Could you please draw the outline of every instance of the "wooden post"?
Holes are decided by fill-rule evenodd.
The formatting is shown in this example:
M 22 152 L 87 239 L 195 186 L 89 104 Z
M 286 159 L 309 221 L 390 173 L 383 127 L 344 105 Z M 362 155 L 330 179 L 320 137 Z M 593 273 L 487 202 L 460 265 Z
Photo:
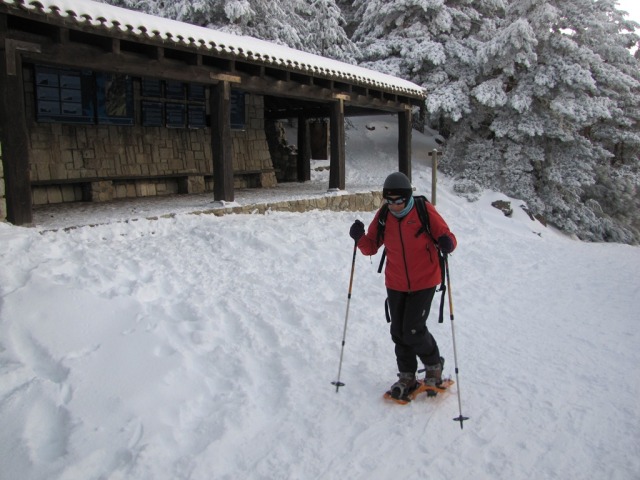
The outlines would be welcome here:
M 412 132 L 411 117 L 411 112 L 409 108 L 406 109 L 398 114 L 398 144 L 399 166 L 399 171 L 405 174 L 411 181 L 411 136 Z
M 2 145 L 2 159 L 4 171 L 5 191 L 7 210 L 7 221 L 17 225 L 26 225 L 31 224 L 33 220 L 30 169 L 29 135 L 26 125 L 22 68 L 22 59 L 17 50 L 29 50 L 33 51 L 39 49 L 14 40 L 6 39 L 4 43 L 4 49 L 0 53 L 0 141 Z
M 211 136 L 213 164 L 214 197 L 215 201 L 234 201 L 233 164 L 231 145 L 230 104 L 231 87 L 229 81 L 221 81 L 216 85 L 211 86 L 210 106 L 211 114 Z
M 331 107 L 330 128 L 330 167 L 329 190 L 345 190 L 345 178 L 346 174 L 345 165 L 345 142 L 344 119 L 344 102 L 343 98 L 338 98 L 337 101 L 333 102 Z
M 436 204 L 437 182 L 437 170 L 438 162 L 437 158 L 440 153 L 437 149 L 435 149 L 429 153 L 429 156 L 432 156 L 432 182 L 431 203 L 435 206 Z
M 302 182 L 311 180 L 310 169 L 311 152 L 309 122 L 306 117 L 302 113 L 298 117 L 298 128 L 297 137 L 298 141 L 297 166 L 297 181 Z

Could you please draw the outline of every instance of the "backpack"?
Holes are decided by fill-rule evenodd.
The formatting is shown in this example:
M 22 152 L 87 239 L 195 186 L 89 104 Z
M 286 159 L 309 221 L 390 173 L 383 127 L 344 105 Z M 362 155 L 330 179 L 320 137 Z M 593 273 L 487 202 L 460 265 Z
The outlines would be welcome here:
M 441 251 L 437 248 L 437 242 L 431 232 L 428 211 L 426 205 L 428 201 L 425 196 L 414 196 L 415 205 L 421 223 L 421 227 L 416 234 L 416 237 L 424 233 L 430 237 L 436 247 L 441 273 L 441 285 L 437 291 L 441 291 L 441 300 L 438 323 L 443 323 L 443 312 L 446 289 L 445 272 L 445 258 Z M 377 244 L 380 245 L 384 238 L 384 233 L 386 225 L 386 220 L 388 213 L 388 206 L 385 202 L 380 209 L 380 213 L 378 217 Z M 383 251 L 378 270 L 378 273 L 381 273 L 386 256 L 386 247 Z M 386 299 L 385 304 L 385 311 L 388 323 L 390 321 L 390 315 L 388 309 L 388 302 Z

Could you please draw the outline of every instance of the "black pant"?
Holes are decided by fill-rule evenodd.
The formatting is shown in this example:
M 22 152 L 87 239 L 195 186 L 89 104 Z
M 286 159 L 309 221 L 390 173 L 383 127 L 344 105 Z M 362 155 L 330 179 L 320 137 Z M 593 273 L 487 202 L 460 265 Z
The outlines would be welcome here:
M 434 365 L 440 363 L 440 354 L 436 341 L 428 330 L 426 324 L 436 287 L 428 289 L 408 293 L 387 289 L 388 297 L 388 305 L 391 322 L 390 330 L 392 339 L 395 344 L 395 352 L 399 372 L 415 373 L 418 366 L 416 355 L 424 365 Z

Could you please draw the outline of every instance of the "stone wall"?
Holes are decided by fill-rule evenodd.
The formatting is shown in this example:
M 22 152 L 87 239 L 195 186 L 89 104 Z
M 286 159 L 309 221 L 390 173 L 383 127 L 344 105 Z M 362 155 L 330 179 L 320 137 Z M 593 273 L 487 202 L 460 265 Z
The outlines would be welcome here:
M 213 190 L 213 167 L 210 128 L 191 129 L 181 128 L 144 127 L 138 119 L 133 126 L 38 123 L 33 116 L 35 111 L 33 71 L 25 67 L 25 96 L 31 155 L 30 175 L 33 182 L 46 182 L 46 186 L 33 186 L 33 201 L 34 205 L 86 200 L 103 201 L 118 198 L 169 194 L 181 192 L 194 193 Z M 238 174 L 235 179 L 235 188 L 258 186 L 269 187 L 277 184 L 264 129 L 263 96 L 246 95 L 246 129 L 232 131 L 232 150 L 234 171 Z M 134 82 L 134 105 L 139 103 L 139 82 Z M 109 177 L 147 177 L 139 179 L 119 179 L 112 182 Z M 106 180 L 83 185 L 80 179 Z M 148 178 L 155 176 L 163 176 L 172 178 Z M 190 174 L 182 179 L 179 174 Z
M 297 181 L 298 176 L 297 167 L 297 147 L 287 144 L 285 129 L 281 121 L 270 120 L 266 122 L 265 129 L 271 157 L 274 168 L 277 181 L 282 182 L 290 182 Z
M 260 204 L 256 204 L 214 209 L 198 212 L 194 212 L 194 214 L 211 214 L 219 216 L 227 214 L 263 214 L 269 211 L 275 211 L 296 212 L 300 213 L 315 210 L 346 211 L 363 211 L 368 212 L 376 210 L 381 206 L 383 200 L 381 191 L 374 191 L 351 194 L 339 195 L 328 195 L 320 197 L 314 197 L 306 199 L 288 200 L 277 202 Z
M 221 216 L 229 214 L 263 214 L 278 211 L 302 213 L 315 210 L 366 212 L 376 211 L 382 204 L 382 194 L 379 190 L 375 191 L 341 195 L 328 195 L 317 197 L 311 197 L 306 199 L 286 200 L 277 202 L 256 204 L 249 204 L 240 206 L 217 208 L 207 210 L 190 212 L 193 215 L 212 215 Z M 147 217 L 147 220 L 156 220 L 160 218 L 171 218 L 176 215 L 171 213 L 157 217 Z M 65 230 L 72 230 L 79 227 L 65 227 Z

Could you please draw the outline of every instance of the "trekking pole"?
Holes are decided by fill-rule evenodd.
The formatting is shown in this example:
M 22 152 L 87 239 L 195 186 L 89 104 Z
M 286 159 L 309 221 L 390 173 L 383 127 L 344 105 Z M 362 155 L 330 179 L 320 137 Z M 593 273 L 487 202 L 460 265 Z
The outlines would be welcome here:
M 452 420 L 460 422 L 461 429 L 463 429 L 463 421 L 469 419 L 469 417 L 464 417 L 462 414 L 461 399 L 459 378 L 458 377 L 459 372 L 457 358 L 457 354 L 455 338 L 454 319 L 454 313 L 450 280 L 448 257 L 445 253 L 444 258 L 444 262 L 446 274 L 449 304 L 453 346 L 455 374 L 456 375 L 457 393 L 459 409 L 459 416 Z
M 345 319 L 343 332 L 342 343 L 339 366 L 338 372 L 338 376 L 336 381 L 331 383 L 336 386 L 336 393 L 338 393 L 340 387 L 345 385 L 344 383 L 340 382 L 340 378 L 343 358 L 345 343 L 349 311 L 353 281 L 355 266 L 357 247 L 357 242 L 354 240 L 353 256 L 351 268 L 348 296 Z

